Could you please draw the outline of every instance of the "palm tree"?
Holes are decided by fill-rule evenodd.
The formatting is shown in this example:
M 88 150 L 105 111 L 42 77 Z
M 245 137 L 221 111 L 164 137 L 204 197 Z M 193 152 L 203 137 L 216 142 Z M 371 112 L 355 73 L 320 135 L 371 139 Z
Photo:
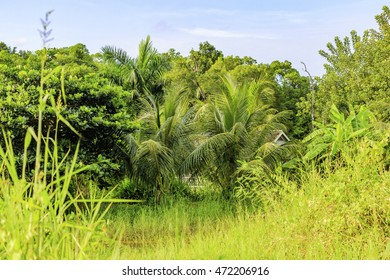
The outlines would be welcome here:
M 149 35 L 139 43 L 138 54 L 137 58 L 132 58 L 122 49 L 112 46 L 106 46 L 102 48 L 103 60 L 106 63 L 108 74 L 113 80 L 133 92 L 136 97 L 143 96 L 150 94 L 161 97 L 162 93 L 162 75 L 168 66 L 167 62 L 157 51 L 153 46 Z
M 199 126 L 199 132 L 197 140 L 197 146 L 186 159 L 183 165 L 183 172 L 195 176 L 201 174 L 208 176 L 211 180 L 219 184 L 226 195 L 230 193 L 234 184 L 236 171 L 239 165 L 239 161 L 249 161 L 261 157 L 263 162 L 271 166 L 284 154 L 279 151 L 286 149 L 273 142 L 276 131 L 285 130 L 283 123 L 288 115 L 288 111 L 278 112 L 271 107 L 274 102 L 273 92 L 268 82 L 263 80 L 254 81 L 248 85 L 239 85 L 228 76 L 222 78 L 223 84 L 221 91 L 211 94 L 208 102 L 201 107 L 197 113 L 196 119 Z
M 182 175 L 180 166 L 193 148 L 191 137 L 193 133 L 192 121 L 196 107 L 190 107 L 189 99 L 180 91 L 171 91 L 166 94 L 162 103 L 158 101 L 155 96 L 149 95 L 141 99 L 142 103 L 142 109 L 139 117 L 137 121 L 139 129 L 135 132 L 125 136 L 125 141 L 121 148 L 125 151 L 128 156 L 130 165 L 129 172 L 130 177 L 153 187 L 157 204 L 160 200 L 161 194 L 165 191 L 170 191 L 170 184 L 173 180 Z

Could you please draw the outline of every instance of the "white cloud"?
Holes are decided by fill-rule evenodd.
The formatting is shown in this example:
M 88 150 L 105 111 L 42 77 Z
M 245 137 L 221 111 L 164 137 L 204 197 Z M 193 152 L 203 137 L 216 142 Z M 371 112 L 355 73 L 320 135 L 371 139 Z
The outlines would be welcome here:
M 260 39 L 273 40 L 278 38 L 278 36 L 267 34 L 248 33 L 236 32 L 228 31 L 219 29 L 197 28 L 180 28 L 177 30 L 184 32 L 188 34 L 194 35 L 202 37 L 221 38 L 255 38 Z

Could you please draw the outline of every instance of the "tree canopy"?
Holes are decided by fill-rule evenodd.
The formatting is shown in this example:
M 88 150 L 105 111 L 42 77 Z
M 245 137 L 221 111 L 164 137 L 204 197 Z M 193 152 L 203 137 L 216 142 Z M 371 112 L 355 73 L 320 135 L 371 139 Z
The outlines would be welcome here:
M 291 158 L 296 150 L 293 142 L 280 146 L 274 142 L 274 137 L 282 131 L 292 140 L 302 140 L 309 147 L 305 159 L 311 160 L 323 154 L 335 156 L 348 140 L 366 130 L 364 117 L 384 122 L 390 122 L 389 78 L 390 74 L 390 9 L 383 6 L 383 12 L 376 17 L 378 30 L 367 30 L 361 36 L 354 31 L 342 39 L 338 37 L 319 53 L 326 59 L 324 76 L 314 78 L 304 76 L 287 61 L 274 61 L 268 64 L 258 62 L 252 57 L 226 56 L 208 41 L 200 43 L 197 50 L 193 49 L 185 56 L 172 49 L 165 53 L 158 53 L 149 35 L 139 43 L 137 56 L 132 57 L 124 50 L 115 46 L 104 46 L 99 54 L 90 54 L 86 46 L 82 44 L 61 48 L 45 48 L 35 52 L 19 51 L 0 42 L 0 124 L 15 142 L 15 153 L 20 163 L 24 150 L 23 140 L 26 130 L 41 123 L 44 134 L 58 138 L 60 154 L 65 154 L 80 143 L 79 164 L 93 164 L 89 171 L 102 186 L 114 185 L 125 176 L 151 189 L 156 199 L 163 193 L 171 190 L 174 182 L 197 177 L 206 178 L 229 193 L 233 187 L 241 162 L 259 162 L 271 170 Z M 40 111 L 41 90 L 46 92 L 51 105 Z M 50 40 L 50 30 L 44 29 L 41 33 L 43 40 Z M 56 121 L 59 114 L 67 121 L 60 124 Z
M 390 72 L 390 12 L 389 8 L 385 6 L 382 13 L 375 17 L 378 25 L 378 30 L 371 29 L 366 31 L 360 36 L 356 31 L 352 31 L 350 36 L 343 38 L 335 37 L 334 43 L 327 43 L 327 51 L 321 50 L 320 53 L 327 61 L 325 65 L 326 72 L 319 82 L 319 88 L 315 98 L 316 115 L 319 120 L 325 120 L 332 104 L 334 104 L 342 111 L 348 111 L 348 104 L 352 104 L 356 111 L 362 105 L 366 105 L 380 120 L 389 121 L 390 119 L 389 80 Z

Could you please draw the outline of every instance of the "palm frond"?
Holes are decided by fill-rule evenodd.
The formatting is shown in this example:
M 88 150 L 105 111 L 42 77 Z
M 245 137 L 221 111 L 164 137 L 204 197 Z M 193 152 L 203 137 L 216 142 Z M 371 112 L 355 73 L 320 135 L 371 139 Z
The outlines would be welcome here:
M 276 114 L 272 114 L 268 115 L 268 122 L 273 123 L 279 123 L 283 124 L 287 122 L 291 117 L 292 115 L 292 111 L 286 110 L 285 111 L 277 112 Z
M 265 79 L 260 79 L 252 81 L 248 89 L 250 94 L 255 97 L 255 104 L 259 106 L 260 105 L 270 105 L 274 104 L 275 100 L 274 91 L 274 86 L 272 82 Z
M 120 48 L 118 48 L 114 46 L 105 46 L 101 48 L 101 51 L 103 55 L 103 60 L 107 62 L 110 62 L 122 65 L 125 65 L 131 63 L 132 59 L 130 57 L 127 53 L 127 52 Z
M 137 63 L 137 67 L 143 69 L 147 68 L 150 59 L 157 51 L 153 48 L 151 40 L 149 35 L 148 35 L 145 40 L 142 40 L 139 45 L 138 52 Z
M 135 170 L 137 177 L 149 184 L 155 184 L 159 176 L 166 178 L 171 178 L 174 172 L 173 165 L 173 160 L 171 150 L 160 143 L 156 141 L 152 140 L 148 140 L 141 143 L 138 148 L 134 160 L 135 166 Z
M 291 142 L 288 142 L 283 145 L 276 145 L 276 143 L 272 142 L 272 144 L 266 145 L 267 147 L 261 151 L 258 152 L 261 156 L 264 162 L 268 166 L 272 169 L 279 165 L 278 164 L 289 161 L 293 158 L 298 155 L 302 147 L 299 143 L 293 141 L 289 141 Z
M 220 133 L 209 138 L 202 143 L 197 146 L 186 159 L 183 163 L 182 168 L 183 173 L 188 173 L 205 168 L 211 164 L 209 163 L 216 163 L 214 161 L 217 155 L 222 153 L 231 147 L 235 140 L 235 137 L 230 133 Z
M 240 122 L 236 122 L 238 123 L 235 123 L 231 130 L 231 133 L 235 136 L 239 146 L 243 148 L 244 147 L 247 145 L 248 137 L 248 132 L 244 124 Z

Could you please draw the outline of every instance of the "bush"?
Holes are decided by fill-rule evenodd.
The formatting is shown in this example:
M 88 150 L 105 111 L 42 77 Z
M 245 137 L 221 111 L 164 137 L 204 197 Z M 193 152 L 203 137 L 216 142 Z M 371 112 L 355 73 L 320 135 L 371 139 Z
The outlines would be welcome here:
M 138 182 L 129 178 L 124 178 L 123 180 L 118 183 L 114 191 L 113 195 L 115 198 L 126 199 L 134 199 L 145 200 L 152 199 L 154 195 L 153 192 L 153 188 L 151 188 L 147 186 L 141 182 Z
M 99 72 L 98 65 L 89 54 L 85 46 L 79 44 L 68 48 L 50 49 L 25 55 L 0 51 L 0 105 L 2 112 L 0 119 L 0 125 L 10 132 L 13 139 L 16 161 L 20 166 L 22 159 L 24 133 L 28 127 L 37 128 L 38 124 L 39 99 L 41 84 L 41 63 L 42 55 L 46 55 L 45 68 L 42 73 L 45 93 L 51 96 L 46 100 L 52 107 L 47 106 L 42 113 L 42 132 L 45 136 L 48 132 L 52 139 L 57 132 L 58 154 L 61 158 L 73 150 L 80 140 L 79 162 L 86 165 L 100 161 L 92 171 L 102 187 L 115 183 L 105 179 L 118 177 L 124 164 L 122 154 L 116 146 L 116 135 L 120 132 L 129 132 L 132 128 L 131 124 L 132 114 L 128 109 L 132 95 L 119 86 L 115 86 Z M 64 122 L 57 123 L 57 112 L 74 128 L 70 129 Z M 31 156 L 27 167 L 32 171 L 34 160 Z M 81 134 L 81 139 L 74 132 Z M 58 130 L 54 130 L 58 123 Z

